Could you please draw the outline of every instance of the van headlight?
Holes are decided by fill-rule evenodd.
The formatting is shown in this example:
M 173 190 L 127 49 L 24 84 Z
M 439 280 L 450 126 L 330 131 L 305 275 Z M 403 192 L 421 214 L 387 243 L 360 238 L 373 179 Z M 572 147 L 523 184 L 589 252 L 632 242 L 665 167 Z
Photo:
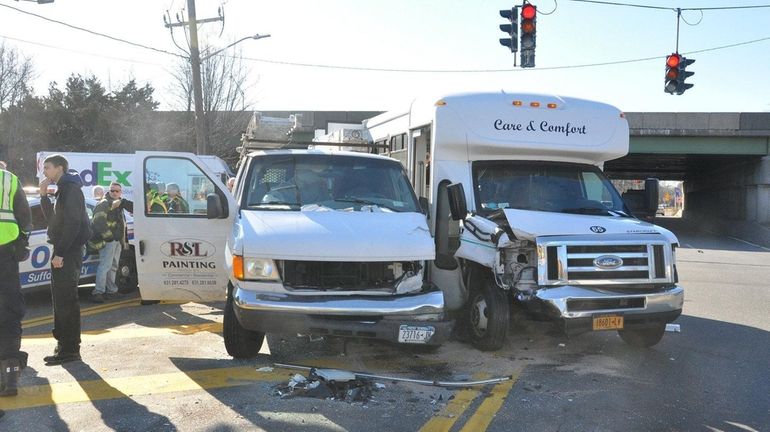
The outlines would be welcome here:
M 233 272 L 236 279 L 241 280 L 280 280 L 280 276 L 274 261 L 270 259 L 254 258 L 233 255 Z

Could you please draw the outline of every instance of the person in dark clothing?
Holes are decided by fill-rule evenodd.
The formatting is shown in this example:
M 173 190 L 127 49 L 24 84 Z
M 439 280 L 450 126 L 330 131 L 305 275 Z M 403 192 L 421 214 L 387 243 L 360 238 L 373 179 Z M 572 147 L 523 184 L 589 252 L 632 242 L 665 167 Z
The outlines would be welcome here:
M 118 292 L 116 281 L 117 272 L 121 253 L 125 247 L 126 229 L 124 210 L 133 213 L 133 202 L 122 198 L 122 187 L 120 183 L 113 181 L 110 185 L 108 194 L 96 206 L 93 213 L 92 224 L 93 235 L 88 245 L 89 250 L 98 250 L 99 259 L 94 290 L 91 295 L 91 301 L 97 303 L 103 303 L 106 296 L 115 296 Z
M 20 372 L 27 359 L 20 350 L 22 329 L 21 322 L 25 312 L 25 305 L 21 290 L 19 270 L 19 263 L 29 257 L 28 236 L 31 226 L 31 212 L 24 192 L 18 177 L 3 168 L 0 168 L 0 397 L 17 395 L 17 385 Z
M 86 243 L 90 237 L 90 223 L 86 211 L 81 179 L 76 172 L 68 173 L 68 162 L 62 155 L 50 155 L 44 161 L 44 178 L 40 185 L 41 207 L 48 222 L 48 242 L 53 245 L 51 264 L 52 279 L 51 284 L 54 320 L 53 336 L 58 341 L 53 355 L 43 358 L 47 365 L 56 365 L 72 361 L 80 360 L 80 309 L 78 297 L 78 285 Z M 55 207 L 51 202 L 47 194 L 48 185 L 53 182 L 57 185 Z

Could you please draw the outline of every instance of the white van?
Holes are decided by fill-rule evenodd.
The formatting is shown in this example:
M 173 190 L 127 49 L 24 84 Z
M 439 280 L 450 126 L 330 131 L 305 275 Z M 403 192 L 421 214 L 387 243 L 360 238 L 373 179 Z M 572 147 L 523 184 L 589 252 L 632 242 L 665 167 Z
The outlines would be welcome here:
M 415 100 L 403 110 L 385 113 L 362 122 L 377 148 L 404 164 L 419 196 L 430 202 L 429 224 L 436 243 L 436 258 L 430 269 L 431 281 L 444 291 L 447 309 L 456 311 L 475 346 L 489 351 L 503 346 L 509 327 L 510 304 L 514 302 L 558 320 L 568 333 L 616 329 L 628 344 L 648 347 L 658 343 L 664 334 L 665 325 L 681 315 L 685 291 L 678 283 L 675 262 L 676 237 L 668 230 L 637 219 L 601 170 L 604 162 L 627 155 L 629 148 L 628 124 L 622 112 L 608 104 L 579 99 L 540 94 L 495 92 L 456 94 Z M 644 198 L 646 208 L 654 214 L 657 204 L 657 181 L 650 180 Z
M 423 212 L 401 165 L 392 159 L 371 154 L 315 149 L 275 149 L 244 151 L 232 195 L 200 159 L 189 153 L 138 152 L 135 171 L 142 174 L 149 193 L 152 182 L 181 182 L 186 178 L 199 180 L 181 190 L 182 199 L 188 203 L 189 212 L 166 213 L 144 203 L 152 194 L 136 193 L 134 221 L 139 287 L 143 300 L 225 301 L 224 339 L 228 354 L 240 359 L 257 355 L 266 332 L 380 339 L 406 344 L 436 346 L 448 338 L 453 323 L 445 316 L 443 293 L 426 280 L 426 264 L 434 259 L 434 247 Z

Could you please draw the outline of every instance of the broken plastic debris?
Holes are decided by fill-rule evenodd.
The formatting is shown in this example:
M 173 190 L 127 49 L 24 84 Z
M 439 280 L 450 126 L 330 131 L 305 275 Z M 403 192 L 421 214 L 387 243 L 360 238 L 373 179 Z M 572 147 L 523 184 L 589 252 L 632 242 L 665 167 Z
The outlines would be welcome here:
M 681 324 L 666 324 L 666 329 L 665 327 L 666 332 L 681 332 L 680 325 Z
M 426 385 L 442 387 L 463 387 L 493 384 L 513 379 L 511 375 L 483 380 L 471 381 L 445 381 L 414 379 L 388 376 L 359 372 L 354 372 L 340 371 L 353 374 L 355 378 L 381 379 L 396 382 L 407 382 Z M 315 368 L 307 366 L 294 365 L 290 364 L 274 363 L 274 366 L 280 368 L 306 370 L 313 372 Z
M 262 367 L 255 370 L 258 372 L 273 372 L 273 367 Z
M 331 381 L 338 382 L 343 382 L 352 381 L 356 379 L 356 375 L 348 371 L 333 369 L 315 369 L 310 372 L 322 380 L 329 382 Z
M 378 389 L 384 389 L 386 388 L 385 384 L 379 383 L 375 383 L 375 387 Z
M 559 343 L 558 346 L 561 347 L 566 347 L 566 344 L 564 343 Z

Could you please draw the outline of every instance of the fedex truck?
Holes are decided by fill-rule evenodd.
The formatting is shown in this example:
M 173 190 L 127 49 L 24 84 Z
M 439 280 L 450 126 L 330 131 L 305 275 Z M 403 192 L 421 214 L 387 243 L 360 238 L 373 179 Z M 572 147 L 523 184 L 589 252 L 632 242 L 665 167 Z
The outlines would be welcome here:
M 623 113 L 611 105 L 579 99 L 538 94 L 496 92 L 460 94 L 416 100 L 404 110 L 388 112 L 362 122 L 379 152 L 402 161 L 418 194 L 429 203 L 429 226 L 436 245 L 436 258 L 429 267 L 429 280 L 444 291 L 446 309 L 455 311 L 461 328 L 466 328 L 474 345 L 486 351 L 501 348 L 508 332 L 512 302 L 557 320 L 568 333 L 617 329 L 622 339 L 631 345 L 649 347 L 661 341 L 666 324 L 681 315 L 684 293 L 678 282 L 675 261 L 677 238 L 669 231 L 636 218 L 602 171 L 604 162 L 626 155 L 629 149 L 629 127 Z M 643 201 L 654 212 L 657 207 L 657 180 L 649 180 Z
M 106 188 L 112 181 L 116 181 L 122 185 L 123 197 L 134 200 L 134 192 L 137 182 L 141 182 L 141 177 L 134 176 L 135 155 L 127 153 L 89 153 L 44 151 L 37 153 L 37 176 L 40 181 L 43 177 L 43 162 L 47 156 L 54 154 L 61 154 L 68 160 L 70 169 L 75 170 L 79 173 L 84 185 L 84 193 L 88 194 L 93 186 L 99 185 Z M 229 177 L 234 177 L 233 173 L 224 161 L 216 156 L 198 156 L 209 170 L 219 177 L 225 184 Z M 197 187 L 202 178 L 184 177 L 179 184 L 180 188 L 192 188 Z

